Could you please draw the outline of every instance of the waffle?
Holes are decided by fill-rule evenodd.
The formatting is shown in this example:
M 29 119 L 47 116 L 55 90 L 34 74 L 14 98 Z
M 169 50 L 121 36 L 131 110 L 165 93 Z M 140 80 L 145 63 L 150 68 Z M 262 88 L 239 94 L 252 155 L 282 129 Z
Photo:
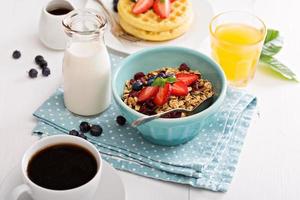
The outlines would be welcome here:
M 180 36 L 186 32 L 189 28 L 192 22 L 193 18 L 192 12 L 190 16 L 186 21 L 184 21 L 182 25 L 173 29 L 165 31 L 160 31 L 156 32 L 152 31 L 148 31 L 141 29 L 135 27 L 129 24 L 124 20 L 120 17 L 119 22 L 120 20 L 120 25 L 122 26 L 125 31 L 135 36 L 144 40 L 155 41 L 164 41 L 174 39 Z
M 125 23 L 133 27 L 147 31 L 151 31 L 155 32 L 166 31 L 174 29 L 182 25 L 187 21 L 191 12 L 191 6 L 188 0 L 178 0 L 174 1 L 171 5 L 171 11 L 170 16 L 166 19 L 162 19 L 151 9 L 144 13 L 138 15 L 132 14 L 132 8 L 134 4 L 131 0 L 119 0 L 118 6 L 118 10 L 119 16 L 123 20 L 123 24 Z

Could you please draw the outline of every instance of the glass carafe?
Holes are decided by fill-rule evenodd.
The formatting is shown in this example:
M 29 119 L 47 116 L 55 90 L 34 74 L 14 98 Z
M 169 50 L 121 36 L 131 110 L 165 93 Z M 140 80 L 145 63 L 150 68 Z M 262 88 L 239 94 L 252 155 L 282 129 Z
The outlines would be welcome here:
M 69 39 L 64 55 L 63 64 L 64 92 L 64 102 L 67 109 L 72 112 L 79 115 L 88 116 L 95 115 L 100 113 L 107 109 L 111 101 L 111 67 L 108 53 L 104 41 L 104 32 L 107 22 L 104 16 L 91 9 L 83 9 L 81 10 L 73 10 L 63 21 L 63 25 L 66 33 Z

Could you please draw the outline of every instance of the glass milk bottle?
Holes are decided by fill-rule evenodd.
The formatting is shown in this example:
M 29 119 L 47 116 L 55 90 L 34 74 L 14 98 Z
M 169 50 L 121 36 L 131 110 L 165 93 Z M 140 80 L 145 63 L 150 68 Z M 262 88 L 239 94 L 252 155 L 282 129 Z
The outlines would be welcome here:
M 107 109 L 111 101 L 111 67 L 108 53 L 104 41 L 103 35 L 107 22 L 105 18 L 95 11 L 90 9 L 83 9 L 81 10 L 75 10 L 69 13 L 67 17 L 62 22 L 66 33 L 69 39 L 64 55 L 63 64 L 64 92 L 64 102 L 67 109 L 72 112 L 79 115 L 88 116 L 95 115 L 100 113 Z

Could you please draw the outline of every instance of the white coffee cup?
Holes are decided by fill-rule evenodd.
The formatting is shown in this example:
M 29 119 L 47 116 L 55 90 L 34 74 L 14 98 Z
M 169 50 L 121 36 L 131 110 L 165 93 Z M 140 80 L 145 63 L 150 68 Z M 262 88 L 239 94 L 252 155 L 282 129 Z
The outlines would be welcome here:
M 39 37 L 42 43 L 49 48 L 56 50 L 61 50 L 65 49 L 67 38 L 62 25 L 62 21 L 67 14 L 56 15 L 49 13 L 52 11 L 59 8 L 62 8 L 70 10 L 74 10 L 74 7 L 69 1 L 65 0 L 52 0 L 43 8 L 41 14 L 39 24 Z
M 12 191 L 10 200 L 16 200 L 24 193 L 28 194 L 35 200 L 92 200 L 97 190 L 98 186 L 100 182 L 102 171 L 102 161 L 101 156 L 97 149 L 93 145 L 87 141 L 81 138 L 75 136 L 63 135 L 56 135 L 44 138 L 40 140 L 31 146 L 25 153 L 22 159 L 22 172 L 23 184 L 16 187 Z M 96 175 L 88 182 L 83 185 L 76 188 L 65 190 L 53 190 L 44 188 L 36 184 L 30 180 L 27 174 L 27 170 L 28 164 L 30 160 L 36 153 L 45 148 L 53 145 L 62 144 L 67 144 L 74 144 L 84 148 L 90 152 L 95 158 L 97 162 L 98 169 Z

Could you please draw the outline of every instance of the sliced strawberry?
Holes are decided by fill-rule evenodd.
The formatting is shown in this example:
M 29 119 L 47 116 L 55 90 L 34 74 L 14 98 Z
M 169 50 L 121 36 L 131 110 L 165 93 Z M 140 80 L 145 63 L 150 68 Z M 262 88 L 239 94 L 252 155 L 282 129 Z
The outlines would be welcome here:
M 163 19 L 168 17 L 169 16 L 171 11 L 170 0 L 155 0 L 154 5 L 153 3 L 153 8 L 154 12 L 158 15 Z
M 182 81 L 188 86 L 195 82 L 199 77 L 198 76 L 198 75 L 190 73 L 191 74 L 185 73 L 177 73 L 176 75 L 176 79 Z
M 150 87 L 146 87 L 141 90 L 138 96 L 138 101 L 141 102 L 145 101 L 153 97 L 155 97 L 155 96 L 157 93 L 159 89 L 159 87 L 155 86 L 148 86 Z
M 176 82 L 172 85 L 172 89 L 171 94 L 177 96 L 186 96 L 188 93 L 188 88 L 186 84 L 182 81 L 178 81 Z
M 132 11 L 134 14 L 139 14 L 143 13 L 147 11 L 153 6 L 154 2 L 154 0 L 138 0 L 137 3 L 136 2 L 133 8 Z
M 169 97 L 171 93 L 171 85 L 170 83 L 166 83 L 164 87 L 160 87 L 159 90 L 154 99 L 154 103 L 158 106 L 162 106 L 163 105 L 167 102 Z
M 172 3 L 177 0 L 170 0 L 171 4 Z

